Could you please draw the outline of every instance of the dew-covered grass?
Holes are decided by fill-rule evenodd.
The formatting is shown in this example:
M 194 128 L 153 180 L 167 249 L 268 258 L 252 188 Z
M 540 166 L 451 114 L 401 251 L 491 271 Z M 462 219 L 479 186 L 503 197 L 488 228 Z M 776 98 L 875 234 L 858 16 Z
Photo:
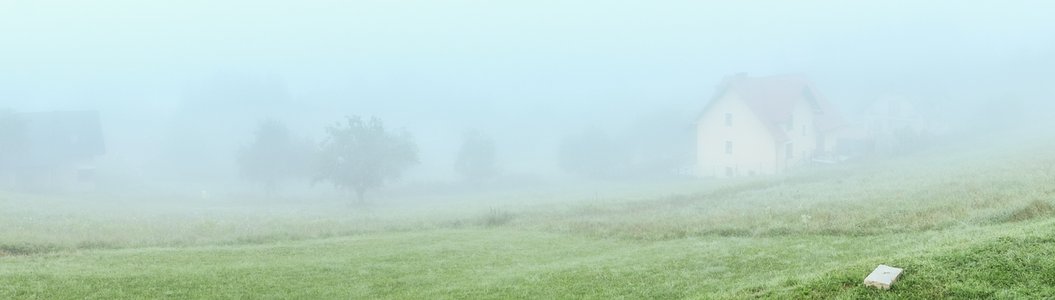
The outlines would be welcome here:
M 0 298 L 72 299 L 149 298 L 604 298 L 1040 298 L 1054 294 L 1055 252 L 1055 144 L 1047 141 L 1030 141 L 998 147 L 937 147 L 910 155 L 804 169 L 786 175 L 721 181 L 704 180 L 640 183 L 595 183 L 458 194 L 379 197 L 370 205 L 351 205 L 343 198 L 257 200 L 245 195 L 220 195 L 210 198 L 91 194 L 67 195 L 0 194 Z M 905 278 L 890 291 L 875 291 L 859 284 L 869 270 L 882 263 L 906 268 Z

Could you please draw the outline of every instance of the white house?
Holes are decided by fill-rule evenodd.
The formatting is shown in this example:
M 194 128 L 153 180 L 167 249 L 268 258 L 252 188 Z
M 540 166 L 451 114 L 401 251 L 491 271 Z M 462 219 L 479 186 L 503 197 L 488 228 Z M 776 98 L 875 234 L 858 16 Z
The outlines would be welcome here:
M 834 131 L 845 123 L 832 104 L 825 100 L 812 83 L 802 76 L 794 75 L 763 77 L 749 77 L 744 74 L 737 74 L 726 78 L 718 87 L 716 93 L 697 119 L 697 174 L 706 177 L 729 177 L 776 174 L 788 169 L 830 154 L 835 142 Z

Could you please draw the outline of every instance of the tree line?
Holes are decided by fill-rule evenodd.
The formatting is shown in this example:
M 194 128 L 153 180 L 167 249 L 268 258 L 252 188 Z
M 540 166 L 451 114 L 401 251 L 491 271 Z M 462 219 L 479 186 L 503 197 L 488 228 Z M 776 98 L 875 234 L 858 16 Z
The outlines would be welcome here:
M 325 138 L 317 144 L 307 139 L 293 135 L 285 124 L 275 119 L 264 120 L 257 127 L 253 139 L 239 150 L 237 161 L 241 175 L 247 180 L 258 183 L 269 193 L 275 192 L 283 182 L 298 179 L 309 179 L 313 183 L 328 183 L 355 196 L 358 201 L 363 202 L 368 192 L 401 178 L 406 171 L 420 163 L 418 155 L 419 150 L 410 133 L 405 130 L 393 130 L 387 127 L 381 119 L 374 117 L 368 119 L 358 116 L 350 116 L 327 127 Z M 474 132 L 466 135 L 455 163 L 455 169 L 470 182 L 480 182 L 498 173 L 495 158 L 494 142 L 482 134 Z
M 267 194 L 277 193 L 282 186 L 294 181 L 305 181 L 315 184 L 329 184 L 361 202 L 365 200 L 370 192 L 398 180 L 420 162 L 418 145 L 407 130 L 389 128 L 381 119 L 374 117 L 367 118 L 352 115 L 326 126 L 323 138 L 318 141 L 296 134 L 282 121 L 272 118 L 259 121 L 248 140 L 234 151 L 234 161 L 240 177 L 259 186 Z M 657 173 L 678 164 L 681 160 L 668 160 L 672 155 L 655 155 L 655 151 L 636 150 L 643 145 L 657 144 L 662 148 L 681 148 L 645 135 L 611 136 L 599 130 L 593 129 L 582 132 L 568 134 L 554 150 L 555 161 L 561 170 L 576 177 L 599 179 L 616 179 L 635 174 Z M 494 138 L 479 131 L 469 131 L 462 136 L 461 143 L 452 164 L 453 170 L 470 185 L 484 185 L 503 177 Z M 0 173 L 5 172 L 5 166 L 16 158 L 17 151 L 25 145 L 27 132 L 17 113 L 9 110 L 0 110 Z

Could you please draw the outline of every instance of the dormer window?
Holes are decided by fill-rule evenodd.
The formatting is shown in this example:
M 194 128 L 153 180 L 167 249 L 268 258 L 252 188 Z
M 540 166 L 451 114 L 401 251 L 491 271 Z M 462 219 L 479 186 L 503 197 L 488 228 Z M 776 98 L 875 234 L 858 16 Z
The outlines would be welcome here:
M 731 113 L 726 113 L 725 116 L 725 126 L 730 127 L 732 126 L 733 119 L 732 119 L 733 117 Z

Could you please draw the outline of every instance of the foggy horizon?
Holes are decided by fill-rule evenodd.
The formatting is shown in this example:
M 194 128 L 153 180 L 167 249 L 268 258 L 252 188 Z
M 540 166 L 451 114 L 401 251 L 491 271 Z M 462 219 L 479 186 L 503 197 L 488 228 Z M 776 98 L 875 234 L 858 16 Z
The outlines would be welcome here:
M 323 127 L 349 115 L 379 116 L 391 127 L 406 127 L 422 146 L 422 166 L 414 172 L 444 174 L 462 133 L 475 129 L 496 137 L 501 149 L 540 149 L 505 153 L 513 167 L 532 169 L 553 156 L 552 149 L 562 134 L 596 128 L 611 133 L 624 131 L 645 119 L 677 119 L 689 129 L 724 77 L 742 72 L 754 76 L 801 74 L 811 79 L 826 97 L 848 115 L 878 97 L 906 97 L 924 103 L 938 103 L 949 115 L 964 116 L 977 112 L 979 103 L 1012 96 L 1050 109 L 1055 51 L 1055 40 L 1042 9 L 1030 9 L 1033 1 L 965 6 L 954 2 L 786 3 L 778 2 L 723 4 L 680 2 L 656 6 L 645 2 L 583 3 L 534 2 L 497 4 L 474 1 L 431 2 L 335 1 L 298 1 L 294 3 L 101 1 L 91 5 L 74 5 L 60 1 L 5 1 L 0 7 L 0 32 L 6 41 L 0 61 L 0 106 L 23 112 L 62 110 L 95 110 L 101 112 L 111 154 L 136 157 L 134 148 L 150 148 L 166 141 L 150 138 L 189 117 L 244 141 L 257 121 L 270 117 L 287 122 L 297 133 L 318 139 Z
M 1039 1 L 640 1 L 322 0 L 278 1 L 0 0 L 0 299 L 843 299 L 1044 298 L 1055 294 L 1055 66 L 1055 4 Z

